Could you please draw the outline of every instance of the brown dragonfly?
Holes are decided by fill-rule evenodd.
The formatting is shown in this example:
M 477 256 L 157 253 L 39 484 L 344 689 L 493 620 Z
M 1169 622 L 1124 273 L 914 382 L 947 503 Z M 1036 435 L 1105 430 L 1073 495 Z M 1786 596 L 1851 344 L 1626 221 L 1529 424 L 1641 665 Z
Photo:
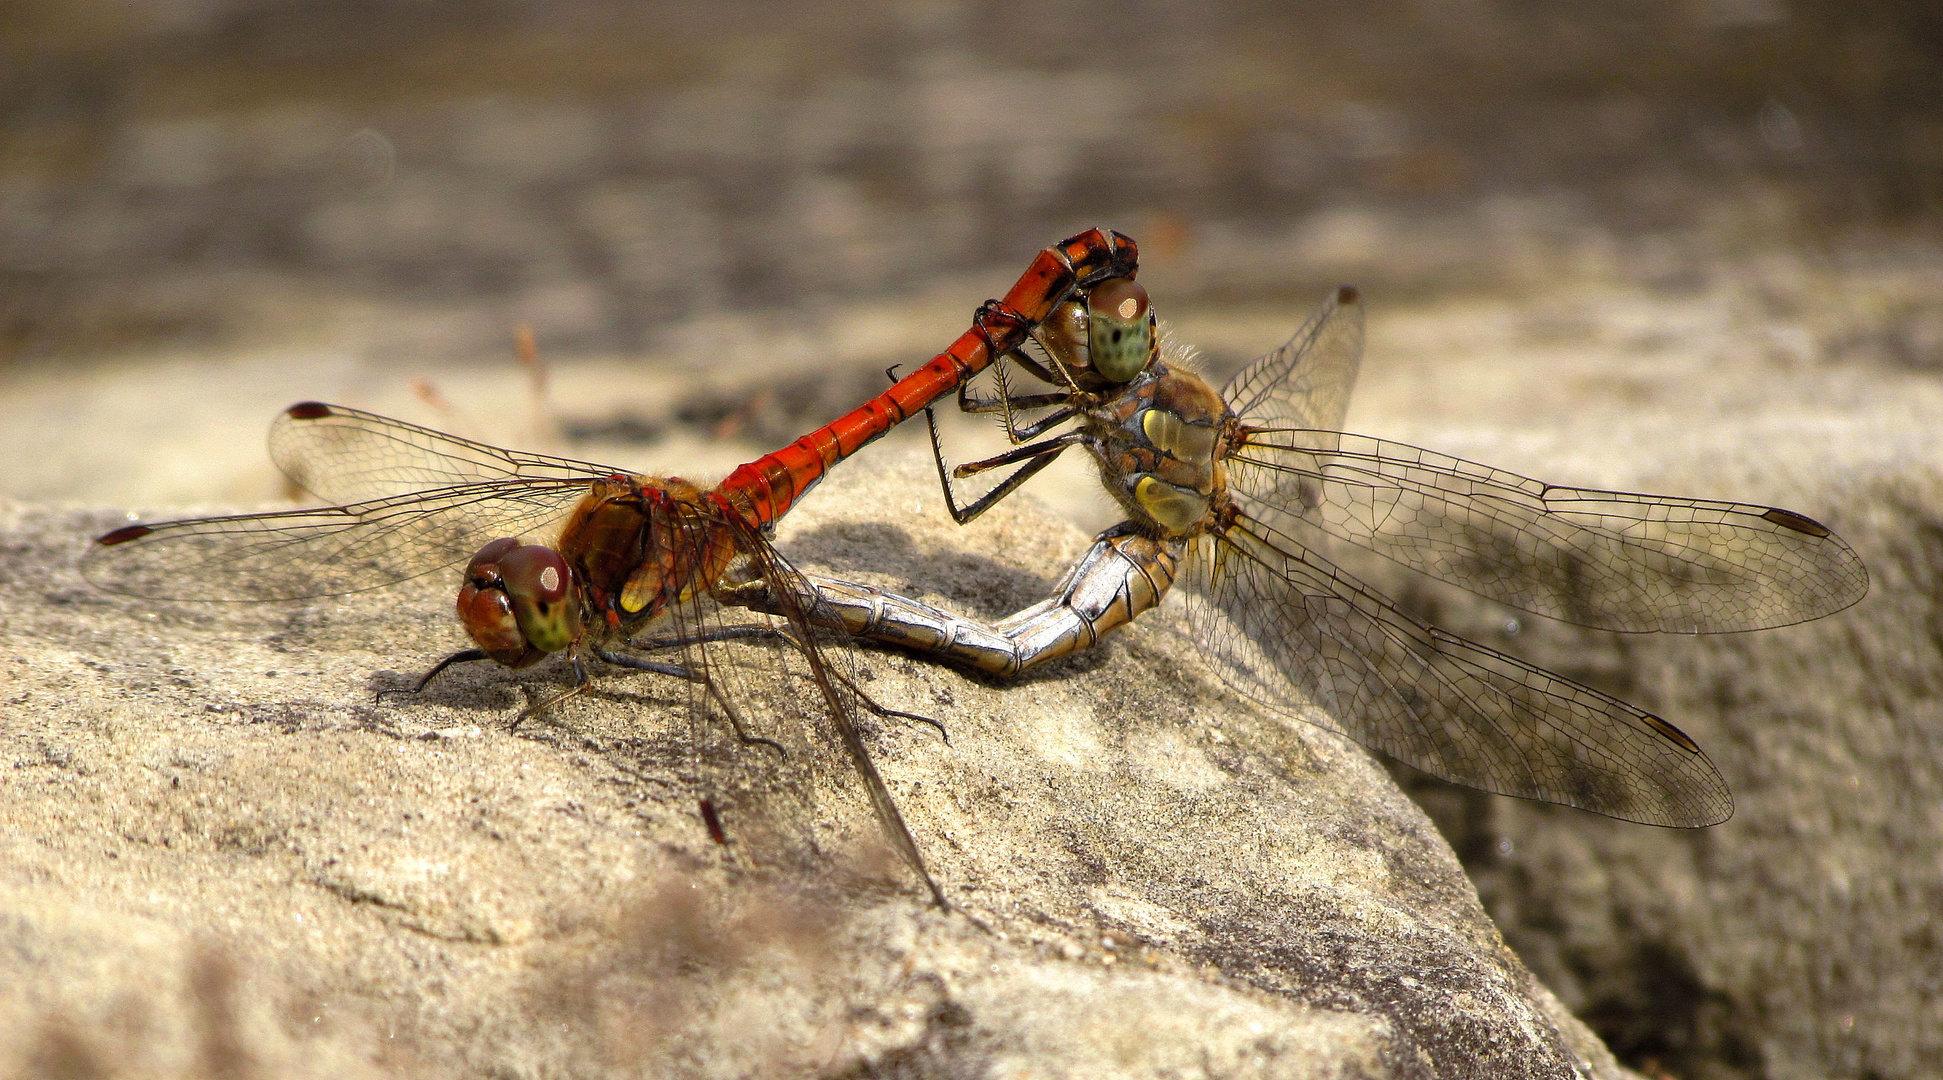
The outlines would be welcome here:
M 350 594 L 464 565 L 457 614 L 476 646 L 450 655 L 427 672 L 418 689 L 451 665 L 485 660 L 520 669 L 562 653 L 572 666 L 575 694 L 589 685 L 586 660 L 683 679 L 751 741 L 745 717 L 759 710 L 814 711 L 835 728 L 896 848 L 942 907 L 945 902 L 858 731 L 854 710 L 864 700 L 823 647 L 839 619 L 769 541 L 775 523 L 827 470 L 1009 351 L 1076 290 L 1134 273 L 1136 248 L 1122 236 L 1096 230 L 1041 252 L 1005 298 L 982 306 L 971 328 L 934 360 L 849 414 L 731 473 L 714 487 L 567 458 L 507 450 L 347 407 L 306 401 L 283 411 L 270 430 L 270 457 L 290 480 L 331 506 L 124 526 L 98 538 L 82 563 L 86 577 L 105 590 L 146 598 L 197 601 L 276 601 Z M 733 642 L 770 645 L 763 662 L 734 661 L 728 654 Z M 748 610 L 759 599 L 769 621 Z
M 1360 361 L 1364 321 L 1357 291 L 1343 287 L 1284 346 L 1250 363 L 1218 393 L 1183 365 L 1185 351 L 1161 337 L 1146 291 L 1128 277 L 1110 277 L 1066 300 L 1031 334 L 1039 353 L 1014 350 L 1001 357 L 995 396 L 959 389 L 964 411 L 999 414 L 1015 450 L 949 471 L 933 424 L 933 441 L 949 507 L 960 524 L 971 520 L 1069 447 L 1086 448 L 1128 519 L 1102 533 L 1049 599 L 990 626 L 878 589 L 830 578 L 809 579 L 850 633 L 1006 676 L 1087 647 L 1161 601 L 1178 577 L 1189 595 L 1189 632 L 1233 687 L 1253 700 L 1338 732 L 1440 778 L 1487 791 L 1559 803 L 1630 821 L 1689 828 L 1721 822 L 1733 813 L 1730 790 L 1698 744 L 1666 720 L 1599 691 L 1421 621 L 1333 564 L 1323 553 L 1345 542 L 1517 609 L 1592 627 L 1631 632 L 1709 633 L 1774 627 L 1824 617 L 1865 595 L 1869 577 L 1853 550 L 1821 524 L 1794 511 L 1767 506 L 1559 486 L 1423 449 L 1341 431 Z M 1016 471 L 967 506 L 957 503 L 952 480 L 1011 465 Z M 1003 376 L 1016 367 L 1052 389 L 1018 394 Z

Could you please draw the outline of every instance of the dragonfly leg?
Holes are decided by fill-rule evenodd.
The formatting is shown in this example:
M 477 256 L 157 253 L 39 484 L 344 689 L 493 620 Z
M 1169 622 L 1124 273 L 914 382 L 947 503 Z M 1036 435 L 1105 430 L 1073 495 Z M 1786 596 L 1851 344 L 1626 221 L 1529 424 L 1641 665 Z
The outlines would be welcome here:
M 1069 392 L 1060 392 L 1010 396 L 981 397 L 961 390 L 959 403 L 960 411 L 974 415 L 1015 410 L 1037 409 L 1069 404 L 1074 396 Z M 1061 410 L 1067 415 L 1071 415 L 1073 409 Z
M 1049 459 L 1043 462 L 1033 462 L 1039 467 L 1049 464 L 1049 460 L 1071 446 L 1081 443 L 1085 437 L 1082 432 L 1071 432 L 1052 439 L 1019 447 L 992 457 L 956 466 L 952 471 L 953 478 L 964 478 L 1024 460 Z
M 571 665 L 575 678 L 574 685 L 569 689 L 539 703 L 528 707 L 516 715 L 511 723 L 510 728 L 516 730 L 522 722 L 531 717 L 539 714 L 557 704 L 583 692 L 592 684 L 580 656 L 576 654 L 571 657 Z
M 1047 466 L 1064 450 L 1078 441 L 1081 435 L 1076 432 L 1043 442 L 1021 447 L 992 459 L 948 469 L 934 414 L 927 407 L 926 414 L 935 459 L 949 514 L 961 526 L 973 520 Z M 1027 461 L 992 490 L 962 506 L 958 502 L 951 482 L 954 475 L 970 475 L 962 470 L 982 471 L 1019 460 Z
M 972 415 L 999 413 L 1008 439 L 1016 446 L 1070 418 L 1077 410 L 1072 406 L 1078 391 L 1076 387 L 1064 391 L 1028 394 L 1013 394 L 1006 373 L 1009 365 L 1001 363 L 994 366 L 994 373 L 999 385 L 996 395 L 987 397 L 976 394 L 968 383 L 959 387 L 957 398 L 960 411 Z M 1066 406 L 1053 414 L 1022 426 L 1015 420 L 1015 411 L 1049 408 L 1055 406 Z M 1022 354 L 1014 353 L 1009 356 L 1015 362 L 1025 362 Z
M 651 652 L 709 642 L 740 640 L 771 640 L 780 638 L 794 642 L 793 638 L 772 626 L 755 624 L 746 624 L 721 627 L 693 635 L 639 639 L 628 644 L 645 652 Z
M 701 634 L 677 638 L 652 638 L 630 643 L 647 652 L 707 641 L 746 640 L 781 640 L 801 651 L 801 646 L 794 636 L 772 626 L 749 624 L 717 628 Z M 943 724 L 935 718 L 893 709 L 878 702 L 858 686 L 855 681 L 840 673 L 831 672 L 870 712 L 881 717 L 893 717 L 926 724 L 936 729 L 945 743 L 950 746 L 949 735 Z M 603 659 L 623 666 L 645 670 L 661 670 L 647 662 L 625 657 L 612 657 L 600 652 Z M 671 670 L 667 673 L 690 677 L 681 670 Z
M 773 740 L 749 734 L 740 716 L 706 675 L 685 665 L 664 663 L 629 656 L 596 646 L 592 651 L 603 661 L 623 668 L 673 676 L 702 686 L 722 706 L 739 741 L 746 745 L 764 745 L 787 757 L 786 749 Z M 755 636 L 724 634 L 719 631 L 684 639 L 655 639 L 661 643 L 653 647 L 671 647 L 703 641 L 729 640 L 736 636 Z M 770 629 L 749 627 L 723 629 Z
M 687 681 L 698 682 L 702 681 L 702 677 L 685 666 L 642 659 L 611 651 L 596 645 L 591 651 L 602 661 L 615 666 L 629 669 L 673 676 Z
M 1038 379 L 1050 385 L 1064 385 L 1071 389 L 1077 389 L 1067 372 L 1061 367 L 1050 368 L 1033 357 L 1021 347 L 1013 349 L 1000 358 L 1009 363 L 1016 364 Z
M 849 690 L 870 712 L 882 718 L 896 718 L 928 725 L 937 730 L 941 739 L 947 746 L 951 746 L 948 732 L 943 723 L 935 718 L 913 713 L 892 709 L 878 702 L 858 686 L 855 681 L 841 674 L 830 673 Z
M 1066 407 L 1057 410 L 1033 422 L 1012 429 L 1007 433 L 1015 444 L 1023 443 L 1027 440 L 1036 438 L 1055 427 L 1070 420 L 1079 413 L 1076 407 Z
M 466 663 L 489 659 L 488 655 L 480 649 L 469 649 L 456 652 L 444 658 L 423 674 L 412 687 L 389 688 L 378 691 L 375 696 L 380 701 L 389 694 L 415 695 L 422 692 L 436 676 L 448 668 L 457 664 Z
M 774 750 L 780 757 L 787 758 L 787 751 L 780 743 L 763 737 L 750 734 L 741 714 L 716 685 L 713 681 L 702 679 L 702 684 L 724 713 L 739 741 L 746 745 L 762 745 Z

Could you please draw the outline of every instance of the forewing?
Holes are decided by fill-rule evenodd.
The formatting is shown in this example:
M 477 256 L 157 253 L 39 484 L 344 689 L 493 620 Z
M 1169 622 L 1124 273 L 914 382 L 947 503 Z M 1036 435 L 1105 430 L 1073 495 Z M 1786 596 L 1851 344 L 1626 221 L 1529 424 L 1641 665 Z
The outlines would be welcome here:
M 1313 527 L 1501 603 L 1586 626 L 1625 631 L 1714 632 L 1767 628 L 1818 618 L 1853 604 L 1867 591 L 1868 575 L 1852 548 L 1821 525 L 1792 511 L 1757 505 L 1558 486 L 1403 444 L 1328 430 L 1255 430 L 1230 460 L 1230 484 L 1249 514 L 1285 532 Z
M 1335 429 L 1343 426 L 1360 363 L 1364 336 L 1364 314 L 1356 289 L 1343 285 L 1282 347 L 1253 361 L 1226 384 L 1221 393 L 1233 414 L 1274 427 Z
M 201 518 L 123 527 L 98 539 L 81 562 L 85 577 L 106 591 L 155 599 L 210 601 L 288 600 L 359 592 L 413 578 L 465 560 L 490 539 L 541 532 L 561 519 L 587 491 L 588 479 L 583 477 L 467 484 L 341 506 L 233 516 Z
M 1692 828 L 1724 821 L 1732 813 L 1731 793 L 1709 760 L 1691 740 L 1658 717 L 1587 687 L 1410 618 L 1386 599 L 1274 529 L 1244 519 L 1224 537 L 1211 538 L 1221 570 L 1210 584 L 1204 564 L 1181 579 L 1199 596 L 1189 605 L 1195 640 L 1212 653 L 1235 687 L 1251 698 L 1319 724 L 1446 780 L 1492 792 L 1565 804 L 1625 820 Z
M 268 442 L 271 459 L 290 481 L 328 503 L 342 504 L 363 502 L 431 489 L 520 479 L 539 480 L 588 479 L 630 471 L 599 464 L 499 448 L 361 410 L 306 401 L 286 409 L 271 425 Z

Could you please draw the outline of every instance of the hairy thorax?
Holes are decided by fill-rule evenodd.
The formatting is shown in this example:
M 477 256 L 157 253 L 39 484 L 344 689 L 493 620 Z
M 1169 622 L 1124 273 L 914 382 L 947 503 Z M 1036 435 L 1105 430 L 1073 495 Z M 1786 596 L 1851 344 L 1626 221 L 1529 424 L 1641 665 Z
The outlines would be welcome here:
M 1085 411 L 1086 443 L 1099 461 L 1109 490 L 1136 521 L 1171 539 L 1199 535 L 1213 525 L 1216 512 L 1226 503 L 1226 474 L 1220 452 L 1234 422 L 1218 393 L 1196 374 L 1157 360 L 1114 397 Z
M 704 490 L 682 479 L 616 475 L 595 482 L 564 523 L 557 546 L 583 587 L 589 626 L 629 632 L 659 617 L 672 606 L 691 599 L 696 589 L 706 589 L 721 575 L 733 552 L 733 545 L 707 526 L 721 513 Z

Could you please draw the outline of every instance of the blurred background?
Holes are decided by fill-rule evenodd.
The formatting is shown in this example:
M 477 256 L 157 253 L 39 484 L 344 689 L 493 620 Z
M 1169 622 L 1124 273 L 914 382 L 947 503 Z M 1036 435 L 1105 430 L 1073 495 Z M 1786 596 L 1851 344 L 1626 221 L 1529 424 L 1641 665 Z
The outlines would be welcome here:
M 557 374 L 558 435 L 700 454 L 699 475 L 823 420 L 882 383 L 881 369 L 940 349 L 1045 244 L 1097 223 L 1134 234 L 1162 312 L 1192 329 L 1218 372 L 1275 343 L 1330 283 L 1358 281 L 1378 310 L 1595 283 L 1690 296 L 1778 252 L 1789 281 L 1763 289 L 1815 293 L 1827 267 L 1896 264 L 1861 298 L 1780 344 L 1802 358 L 1840 362 L 1862 334 L 1872 354 L 1922 369 L 1943 368 L 1943 330 L 1930 247 L 1943 197 L 1943 10 L 1932 4 L 1833 0 L 1403 0 L 1381 3 L 623 3 L 610 0 L 9 0 L 0 16 L 0 413 L 1 494 L 163 503 L 273 495 L 263 476 L 207 477 L 217 424 L 256 424 L 293 396 L 346 399 L 514 439 L 515 328 L 526 325 Z M 76 426 L 142 432 L 155 448 L 141 463 L 45 453 Z M 132 379 L 80 395 L 61 380 L 76 364 L 109 365 Z M 1552 311 L 1538 336 L 1571 335 L 1576 317 Z M 717 459 L 707 447 L 725 432 L 747 437 Z
M 643 3 L 595 0 L 5 0 L 0 19 L 0 498 L 123 508 L 266 502 L 284 494 L 260 451 L 263 424 L 291 400 L 334 399 L 481 437 L 709 479 L 831 417 L 943 346 L 1047 244 L 1096 224 L 1133 234 L 1155 302 L 1218 376 L 1283 340 L 1330 284 L 1356 281 L 1369 302 L 1370 346 L 1350 426 L 1569 482 L 1706 488 L 1696 494 L 1791 502 L 1849 532 L 1814 468 L 1883 476 L 1933 455 L 1943 384 L 1943 6 L 1921 0 L 1385 0 L 1366 2 Z M 1892 865 L 1931 867 L 1919 884 L 1867 900 L 1802 868 L 1800 922 L 1830 936 L 1782 955 L 1707 845 L 1765 820 L 1779 845 L 1805 845 L 1795 810 L 1763 810 L 1762 751 L 1729 743 L 1720 763 L 1744 795 L 1742 819 L 1691 839 L 1634 829 L 1642 864 L 1698 866 L 1704 889 L 1630 876 L 1732 926 L 1713 952 L 1646 896 L 1575 942 L 1568 908 L 1515 918 L 1543 871 L 1469 803 L 1438 811 L 1520 954 L 1631 1063 L 1655 1077 L 1914 1076 L 1940 1030 L 1934 828 L 1912 849 L 1896 847 L 1913 795 L 1893 796 L 1872 839 Z M 1626 645 L 1615 661 L 1547 661 L 1658 708 L 1672 675 L 1626 685 Z M 1086 485 L 1039 483 L 1084 525 L 1111 519 Z M 1906 727 L 1882 761 L 1921 761 L 1928 730 Z M 1691 446 L 1705 476 L 1677 470 L 1639 447 Z M 545 386 L 519 361 L 522 326 L 545 365 Z M 1860 973 L 1838 967 L 1847 948 L 1878 950 Z M 1736 465 L 1793 445 L 1787 466 Z

